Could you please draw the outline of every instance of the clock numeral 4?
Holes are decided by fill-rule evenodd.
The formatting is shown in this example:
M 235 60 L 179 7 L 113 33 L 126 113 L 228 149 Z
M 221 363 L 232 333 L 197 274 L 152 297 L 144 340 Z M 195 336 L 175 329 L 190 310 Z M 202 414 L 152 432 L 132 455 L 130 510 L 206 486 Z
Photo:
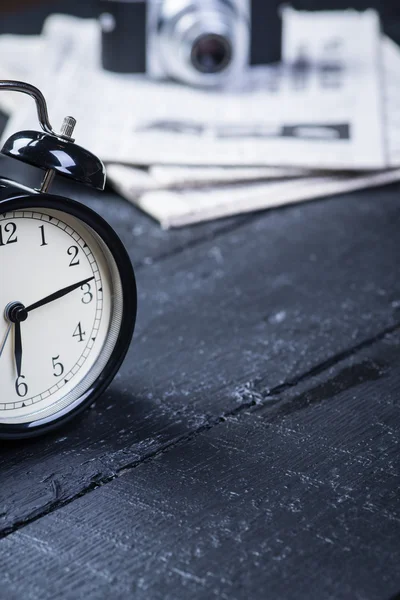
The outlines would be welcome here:
M 82 342 L 84 341 L 84 337 L 86 334 L 86 332 L 82 331 L 81 323 L 79 322 L 74 332 L 72 337 L 77 337 L 79 338 L 78 342 Z
M 81 261 L 77 258 L 79 253 L 79 248 L 76 246 L 72 246 L 68 248 L 67 253 L 70 256 L 72 256 L 72 258 L 69 265 L 70 267 L 79 265 Z
M 52 363 L 54 372 L 53 373 L 54 377 L 60 377 L 62 376 L 64 372 L 64 367 L 63 365 L 60 361 L 59 363 L 60 355 L 57 356 L 52 358 Z
M 4 226 L 0 224 L 0 246 L 2 246 L 18 242 L 18 238 L 16 235 L 17 225 L 11 221 Z M 4 234 L 9 234 L 8 237 Z
M 26 396 L 28 392 L 28 387 L 26 383 L 20 381 L 21 379 L 25 379 L 26 378 L 22 375 L 16 379 L 15 386 L 16 392 L 18 396 L 22 398 Z

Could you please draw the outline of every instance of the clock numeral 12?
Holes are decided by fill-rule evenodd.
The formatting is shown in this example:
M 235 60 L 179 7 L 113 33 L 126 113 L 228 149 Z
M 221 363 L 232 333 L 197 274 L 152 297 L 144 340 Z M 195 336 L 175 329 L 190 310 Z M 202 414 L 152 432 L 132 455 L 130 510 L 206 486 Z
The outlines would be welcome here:
M 17 236 L 15 235 L 17 228 L 16 224 L 12 222 L 10 222 L 4 226 L 0 225 L 0 246 L 8 245 L 9 244 L 16 243 L 18 240 Z M 3 234 L 3 230 L 4 228 L 4 232 L 9 234 L 8 238 L 4 241 L 5 236 Z
M 77 337 L 79 338 L 78 342 L 82 342 L 84 341 L 84 337 L 86 334 L 87 333 L 82 331 L 81 323 L 79 322 L 74 332 L 72 337 Z

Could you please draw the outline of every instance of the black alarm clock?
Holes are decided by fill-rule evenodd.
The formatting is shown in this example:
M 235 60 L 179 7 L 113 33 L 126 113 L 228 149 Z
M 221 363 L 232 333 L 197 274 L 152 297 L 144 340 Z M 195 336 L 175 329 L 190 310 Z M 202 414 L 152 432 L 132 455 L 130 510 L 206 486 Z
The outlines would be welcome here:
M 20 131 L 7 139 L 1 153 L 43 169 L 45 173 L 40 189 L 32 189 L 4 177 L 0 179 L 0 438 L 21 438 L 43 433 L 61 425 L 76 415 L 101 395 L 117 373 L 130 344 L 136 320 L 137 298 L 134 272 L 126 250 L 114 230 L 102 217 L 77 201 L 49 193 L 51 182 L 57 173 L 99 189 L 105 189 L 105 166 L 95 155 L 75 144 L 72 135 L 76 120 L 66 116 L 60 134 L 55 133 L 49 121 L 45 99 L 38 89 L 26 83 L 13 81 L 0 81 L 0 89 L 23 92 L 34 98 L 42 131 Z

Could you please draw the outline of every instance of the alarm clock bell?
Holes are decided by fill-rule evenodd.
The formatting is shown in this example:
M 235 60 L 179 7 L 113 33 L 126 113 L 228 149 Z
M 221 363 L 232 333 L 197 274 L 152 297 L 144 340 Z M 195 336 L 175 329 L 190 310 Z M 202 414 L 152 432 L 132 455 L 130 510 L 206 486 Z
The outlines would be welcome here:
M 106 176 L 104 166 L 101 160 L 89 151 L 74 143 L 72 136 L 76 122 L 73 117 L 65 117 L 60 134 L 56 133 L 50 124 L 45 100 L 41 92 L 35 87 L 27 83 L 15 81 L 0 81 L 0 90 L 17 91 L 30 95 L 36 102 L 39 122 L 44 132 L 30 131 L 21 131 L 14 134 L 6 141 L 2 149 L 1 153 L 44 170 L 46 171 L 40 190 L 42 192 L 47 192 L 56 173 L 103 191 L 105 185 Z

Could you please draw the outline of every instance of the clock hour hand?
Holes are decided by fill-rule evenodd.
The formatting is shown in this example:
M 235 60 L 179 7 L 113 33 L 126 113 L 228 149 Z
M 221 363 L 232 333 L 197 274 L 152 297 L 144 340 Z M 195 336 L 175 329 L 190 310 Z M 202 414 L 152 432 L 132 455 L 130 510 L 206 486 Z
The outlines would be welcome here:
M 25 321 L 27 317 L 26 311 L 23 305 L 19 302 L 10 302 L 5 309 L 5 317 L 10 323 L 5 339 L 1 347 L 0 356 L 3 351 L 12 325 L 14 325 L 14 354 L 16 367 L 18 378 L 21 378 L 22 356 L 22 347 L 21 326 L 21 322 Z
M 18 320 L 14 325 L 14 333 L 15 337 L 14 344 L 14 348 L 15 360 L 18 378 L 21 377 L 22 357 L 22 347 L 21 328 L 21 324 Z
M 58 291 L 25 308 L 28 313 L 36 309 L 54 301 L 70 293 L 83 285 L 88 283 L 94 279 L 94 276 L 91 277 L 83 280 L 75 284 L 73 284 Z

